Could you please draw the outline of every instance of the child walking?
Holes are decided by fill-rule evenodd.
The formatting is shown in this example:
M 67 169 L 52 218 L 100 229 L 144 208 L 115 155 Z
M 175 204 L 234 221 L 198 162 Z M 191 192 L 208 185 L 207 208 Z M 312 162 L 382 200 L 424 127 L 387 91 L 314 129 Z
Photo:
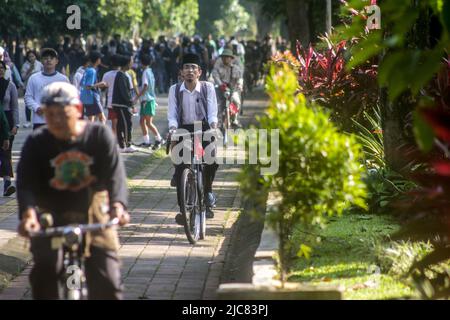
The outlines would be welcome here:
M 155 79 L 154 75 L 150 66 L 152 61 L 149 55 L 145 54 L 141 56 L 141 63 L 143 68 L 142 83 L 139 91 L 135 99 L 141 99 L 140 118 L 140 124 L 143 136 L 143 142 L 140 146 L 150 147 L 149 129 L 155 137 L 155 143 L 151 149 L 155 150 L 159 149 L 164 142 L 157 128 L 153 123 L 153 119 L 156 114 L 156 110 Z

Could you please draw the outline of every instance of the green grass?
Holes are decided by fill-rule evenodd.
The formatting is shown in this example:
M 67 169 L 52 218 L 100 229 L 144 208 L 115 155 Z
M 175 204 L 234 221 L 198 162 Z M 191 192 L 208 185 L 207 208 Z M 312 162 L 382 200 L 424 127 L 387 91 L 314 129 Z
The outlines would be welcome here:
M 400 227 L 390 216 L 381 215 L 347 214 L 339 218 L 331 218 L 329 224 L 325 230 L 313 231 L 314 236 L 299 229 L 294 236 L 300 241 L 304 241 L 307 245 L 313 243 L 313 249 L 310 259 L 300 258 L 296 260 L 289 280 L 321 285 L 340 285 L 343 289 L 343 299 L 391 299 L 412 297 L 414 293 L 413 289 L 400 276 L 388 274 L 388 270 L 383 270 L 378 267 L 376 248 L 376 244 L 388 240 L 388 236 Z M 313 240 L 318 237 L 322 240 L 318 244 Z

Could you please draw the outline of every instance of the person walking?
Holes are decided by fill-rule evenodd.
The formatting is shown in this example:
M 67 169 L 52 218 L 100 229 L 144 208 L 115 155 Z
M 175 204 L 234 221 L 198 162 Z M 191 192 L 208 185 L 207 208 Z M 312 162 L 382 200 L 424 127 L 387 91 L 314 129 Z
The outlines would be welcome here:
M 43 68 L 42 63 L 38 59 L 36 51 L 31 50 L 26 53 L 26 60 L 21 69 L 21 75 L 24 82 L 25 90 L 29 79 L 34 73 L 42 72 Z M 31 108 L 25 104 L 25 109 L 26 123 L 22 126 L 25 128 L 31 127 Z
M 110 120 L 112 124 L 111 128 L 114 134 L 117 135 L 117 124 L 118 120 L 117 113 L 112 106 L 112 102 L 114 91 L 114 86 L 116 75 L 120 68 L 119 65 L 120 63 L 118 55 L 111 55 L 110 60 L 111 70 L 107 72 L 103 75 L 102 81 L 107 88 L 106 101 L 106 107 L 108 111 L 108 120 Z
M 6 70 L 6 65 L 2 60 L 0 63 L 0 112 L 4 118 L 6 118 L 8 130 L 8 147 L 1 150 L 0 177 L 3 177 L 4 183 L 3 196 L 9 196 L 15 193 L 16 189 L 12 184 L 11 178 L 13 178 L 12 149 L 14 139 L 20 125 L 19 120 L 18 97 L 17 88 L 13 82 L 5 79 L 4 77 Z M 5 125 L 2 125 L 2 129 L 4 130 Z
M 43 111 L 41 107 L 40 101 L 44 87 L 54 82 L 65 82 L 69 83 L 69 79 L 64 75 L 56 71 L 56 66 L 58 63 L 58 54 L 53 48 L 44 48 L 41 52 L 41 59 L 44 67 L 43 71 L 31 75 L 28 82 L 24 99 L 27 106 L 32 109 L 33 113 L 32 119 L 33 123 L 33 130 L 45 125 L 45 119 L 43 116 Z
M 156 114 L 156 109 L 155 78 L 151 68 L 150 69 L 151 59 L 149 55 L 142 55 L 141 59 L 141 63 L 144 69 L 142 79 L 142 83 L 141 88 L 136 97 L 136 101 L 140 98 L 141 102 L 140 117 L 140 121 L 143 137 L 143 142 L 140 146 L 150 147 L 149 129 L 155 135 L 155 142 L 153 148 L 153 150 L 159 149 L 164 142 L 157 128 L 153 123 L 153 119 Z
M 81 100 L 84 106 L 84 114 L 90 120 L 88 121 L 94 122 L 97 118 L 100 122 L 104 124 L 106 123 L 106 119 L 103 112 L 103 107 L 101 102 L 101 98 L 99 89 L 103 86 L 103 82 L 98 82 L 96 69 L 101 63 L 102 54 L 97 51 L 90 52 L 88 66 L 86 69 L 80 82 L 80 94 Z
M 132 123 L 132 113 L 135 113 L 131 92 L 130 77 L 125 73 L 129 66 L 129 58 L 126 56 L 119 56 L 119 61 L 120 69 L 117 73 L 114 82 L 112 102 L 111 104 L 118 118 L 117 127 L 117 141 L 121 152 L 132 153 L 136 151 L 131 145 Z

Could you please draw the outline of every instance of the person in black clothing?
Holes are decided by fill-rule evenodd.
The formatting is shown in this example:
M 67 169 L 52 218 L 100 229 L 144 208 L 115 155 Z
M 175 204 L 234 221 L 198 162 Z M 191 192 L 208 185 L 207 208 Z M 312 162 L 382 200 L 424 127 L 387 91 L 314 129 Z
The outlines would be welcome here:
M 17 134 L 19 126 L 18 93 L 15 84 L 11 81 L 5 79 L 4 77 L 6 69 L 6 64 L 2 61 L 0 61 L 0 112 L 7 120 L 8 127 L 10 131 L 8 136 L 9 140 L 8 148 L 4 150 L 0 150 L 0 177 L 3 177 L 4 185 L 3 196 L 9 196 L 15 193 L 16 189 L 12 183 L 11 178 L 14 176 L 12 158 L 12 148 L 15 136 Z
M 85 52 L 81 46 L 81 42 L 79 38 L 76 38 L 74 42 L 68 50 L 68 57 L 70 73 L 71 79 L 78 69 L 83 63 L 83 57 L 85 56 Z M 90 50 L 93 51 L 95 50 Z
M 114 82 L 114 86 L 112 100 L 111 104 L 118 118 L 117 129 L 117 139 L 119 146 L 121 152 L 131 153 L 135 151 L 131 144 L 132 122 L 132 110 L 134 113 L 133 106 L 133 102 L 131 94 L 131 88 L 130 79 L 123 70 L 126 69 L 130 62 L 130 58 L 126 56 L 118 55 L 118 63 L 121 68 L 117 73 Z
M 56 67 L 56 71 L 60 72 L 61 74 L 66 75 L 69 79 L 69 76 L 66 71 L 67 71 L 67 67 L 69 64 L 69 60 L 67 55 L 66 52 L 65 52 L 62 44 L 58 44 L 56 48 L 56 50 L 58 54 L 58 63 Z
M 201 41 L 202 39 L 198 35 L 194 36 L 194 40 L 189 49 L 189 53 L 192 53 L 197 55 L 200 59 L 200 65 L 202 70 L 202 74 L 201 75 L 200 80 L 205 81 L 208 73 L 208 68 L 209 62 L 208 51 L 207 49 Z
M 202 131 L 206 132 L 211 129 L 216 130 L 218 121 L 217 114 L 217 101 L 214 86 L 211 82 L 203 81 L 199 81 L 202 71 L 200 65 L 200 58 L 194 54 L 187 54 L 183 56 L 182 69 L 183 82 L 174 85 L 169 89 L 168 106 L 168 117 L 169 131 L 173 133 L 178 129 L 186 130 L 190 132 L 194 132 L 195 123 L 201 123 Z M 215 150 L 210 154 L 214 161 L 210 163 L 205 164 L 204 179 L 204 190 L 206 210 L 206 218 L 214 218 L 214 213 L 211 209 L 215 207 L 216 201 L 216 197 L 213 192 L 212 186 L 218 166 L 215 160 L 216 155 L 215 148 L 215 137 L 211 137 L 211 141 L 203 141 L 203 147 Z M 175 172 L 171 182 L 171 187 L 179 187 L 181 176 L 184 169 L 188 164 L 182 162 L 175 165 Z M 184 223 L 182 214 L 177 214 L 175 218 L 177 223 L 181 225 Z M 183 149 L 180 156 L 182 157 Z M 179 143 L 183 143 L 180 139 Z M 172 144 L 176 143 L 172 140 Z
M 116 53 L 122 55 L 129 55 L 130 53 L 127 48 L 124 44 L 122 40 L 121 39 L 121 35 L 119 34 L 114 34 L 113 38 L 116 43 L 117 46 Z
M 178 83 L 179 62 L 179 58 L 181 54 L 181 49 L 174 38 L 168 41 L 168 45 L 163 54 L 163 59 L 165 63 L 166 72 L 167 76 L 166 81 L 166 87 L 169 87 L 174 84 Z
M 126 210 L 128 198 L 125 168 L 117 149 L 114 137 L 110 129 L 106 126 L 81 120 L 82 106 L 75 87 L 67 83 L 56 82 L 45 87 L 41 102 L 47 124 L 29 135 L 23 147 L 17 170 L 17 184 L 19 215 L 18 231 L 21 236 L 29 237 L 29 233 L 40 229 L 39 215 L 45 212 L 52 213 L 55 226 L 77 223 L 105 223 L 111 218 L 117 217 L 121 226 L 129 222 L 129 216 Z M 108 229 L 88 236 L 85 245 L 85 267 L 89 299 L 122 299 L 122 292 L 119 258 L 117 252 L 119 245 L 116 229 Z M 62 258 L 61 249 L 52 249 L 50 238 L 31 238 L 31 251 L 34 263 L 30 276 L 33 299 L 59 299 L 61 290 L 59 278 L 62 266 Z

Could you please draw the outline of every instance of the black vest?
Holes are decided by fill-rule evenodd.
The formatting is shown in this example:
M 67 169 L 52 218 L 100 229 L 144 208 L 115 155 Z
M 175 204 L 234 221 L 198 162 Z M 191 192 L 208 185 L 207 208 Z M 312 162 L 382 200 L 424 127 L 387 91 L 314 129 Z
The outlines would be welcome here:
M 183 123 L 183 113 L 182 111 L 183 95 L 180 89 L 182 84 L 183 83 L 178 83 L 175 88 L 176 107 L 177 115 L 178 126 L 180 127 Z M 200 93 L 200 100 L 199 102 L 202 107 L 201 111 L 204 118 L 203 117 L 203 122 L 207 123 L 208 119 L 207 106 L 207 83 L 204 81 L 200 81 L 201 86 Z M 197 108 L 196 107 L 196 112 L 198 112 Z

